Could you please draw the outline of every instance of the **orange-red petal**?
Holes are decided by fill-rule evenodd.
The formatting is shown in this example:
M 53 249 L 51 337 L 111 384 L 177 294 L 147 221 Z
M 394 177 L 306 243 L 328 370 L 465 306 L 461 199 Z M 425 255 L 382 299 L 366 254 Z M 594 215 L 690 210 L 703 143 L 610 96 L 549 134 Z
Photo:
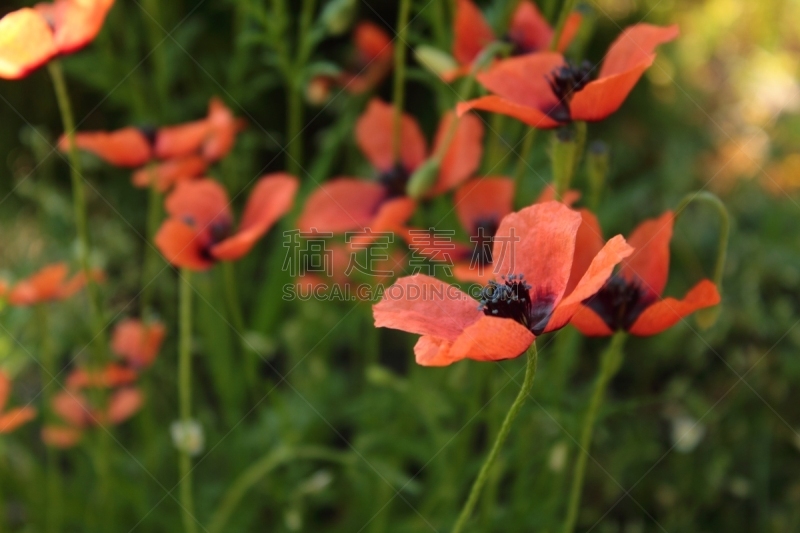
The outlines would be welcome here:
M 470 110 L 481 110 L 498 113 L 512 117 L 532 127 L 543 129 L 549 129 L 554 128 L 562 124 L 554 119 L 550 116 L 537 108 L 521 105 L 512 101 L 496 95 L 490 95 L 460 103 L 458 103 L 456 109 L 457 115 L 462 116 Z
M 7 79 L 21 79 L 56 55 L 57 49 L 52 30 L 45 19 L 32 8 L 23 8 L 11 12 L 0 19 L 0 78 Z
M 449 355 L 452 359 L 457 360 L 467 358 L 479 361 L 494 361 L 508 359 L 517 357 L 530 347 L 535 338 L 529 329 L 512 319 L 494 317 L 483 314 L 480 318 L 472 324 L 466 327 L 449 349 Z
M 470 0 L 458 0 L 455 13 L 454 28 L 453 57 L 461 64 L 470 64 L 478 56 L 485 46 L 491 43 L 495 38 L 494 33 L 478 7 Z
M 584 336 L 609 336 L 614 333 L 599 315 L 589 307 L 581 305 L 577 311 L 573 316 L 570 323 L 578 329 Z
M 542 203 L 556 200 L 556 192 L 555 187 L 551 184 L 546 184 L 542 190 L 534 203 Z M 561 202 L 570 207 L 580 199 L 581 195 L 580 191 L 574 190 L 568 190 L 562 195 Z
M 498 222 L 513 210 L 514 183 L 512 179 L 504 177 L 484 177 L 468 181 L 457 190 L 454 196 L 455 210 L 461 224 L 468 234 L 474 235 L 480 222 L 487 220 L 494 220 Z
M 13 431 L 19 427 L 35 418 L 37 414 L 37 410 L 32 407 L 22 407 L 8 410 L 4 413 L 0 414 L 0 434 L 9 433 Z
M 548 49 L 553 35 L 553 31 L 534 3 L 528 0 L 523 0 L 519 4 L 514 13 L 509 30 L 509 38 L 517 47 L 529 53 Z M 561 46 L 557 50 L 562 51 Z M 561 41 L 564 41 L 563 36 Z
M 67 276 L 68 270 L 65 263 L 57 263 L 43 268 L 29 277 L 16 283 L 12 288 L 9 295 L 9 301 L 12 305 L 21 306 L 26 306 L 45 301 L 59 299 Z
M 2 371 L 0 371 L 0 412 L 4 409 L 10 394 L 11 386 L 11 382 L 7 375 Z
M 135 388 L 127 388 L 119 390 L 112 395 L 109 399 L 107 411 L 107 419 L 109 423 L 116 424 L 121 423 L 135 414 L 141 407 L 144 401 L 143 393 Z
M 165 259 L 173 265 L 199 271 L 206 270 L 214 264 L 204 252 L 208 242 L 208 235 L 204 232 L 200 232 L 192 226 L 178 219 L 168 219 L 161 226 L 155 236 L 154 242 Z
M 506 216 L 501 222 L 495 237 L 493 248 L 494 271 L 496 278 L 513 274 L 525 276 L 525 281 L 531 286 L 530 295 L 539 297 L 548 296 L 552 297 L 554 306 L 560 301 L 566 288 L 571 271 L 577 233 L 582 221 L 581 215 L 559 202 L 546 202 L 528 207 Z
M 158 130 L 156 136 L 154 154 L 161 159 L 169 159 L 177 157 L 182 157 L 194 154 L 199 153 L 204 143 L 211 133 L 212 129 L 212 125 L 209 120 L 203 119 L 178 125 L 165 127 Z
M 683 318 L 697 310 L 719 304 L 720 300 L 720 295 L 714 283 L 707 279 L 701 281 L 690 290 L 682 300 L 667 298 L 657 302 L 644 310 L 631 327 L 629 331 L 632 335 L 643 336 L 653 335 L 662 332 L 675 324 Z
M 355 28 L 353 34 L 353 41 L 361 62 L 366 63 L 379 58 L 392 57 L 393 53 L 393 44 L 389 35 L 381 28 L 373 23 L 365 21 L 358 24 Z
M 165 206 L 167 213 L 172 217 L 185 222 L 193 226 L 199 231 L 208 231 L 213 224 L 229 225 L 232 219 L 227 192 L 219 183 L 208 177 L 203 179 L 179 183 L 170 195 L 166 198 Z
M 576 236 L 575 252 L 569 282 L 564 294 L 570 294 L 586 272 L 594 259 L 604 246 L 604 241 L 602 235 L 602 231 L 596 216 L 586 209 L 579 209 L 582 219 L 581 225 Z
M 566 325 L 581 306 L 581 302 L 593 295 L 602 287 L 611 275 L 615 266 L 632 253 L 633 249 L 620 234 L 608 241 L 594 258 L 586 271 L 571 293 L 567 294 L 565 298 L 558 304 L 545 330 L 547 332 L 556 330 Z
M 654 59 L 654 54 L 650 60 L 643 62 L 631 69 L 621 73 L 597 79 L 589 83 L 581 90 L 576 92 L 570 104 L 570 115 L 573 120 L 591 121 L 601 121 L 619 109 L 643 73 L 650 65 Z
M 133 366 L 137 368 L 149 367 L 156 358 L 166 334 L 166 327 L 161 323 L 156 321 L 145 323 L 138 319 L 125 319 L 117 324 L 112 335 L 111 344 L 113 352 Z
M 609 49 L 599 73 L 599 78 L 611 76 L 633 69 L 642 63 L 652 63 L 655 48 L 659 45 L 675 39 L 680 33 L 677 25 L 662 27 L 642 23 L 626 28 L 612 44 Z
M 80 440 L 82 436 L 82 431 L 76 428 L 61 426 L 51 426 L 44 426 L 41 431 L 41 437 L 43 442 L 47 445 L 62 449 L 70 448 L 76 445 Z
M 244 256 L 254 245 L 272 226 L 276 221 L 291 209 L 298 186 L 298 179 L 286 173 L 275 173 L 263 177 L 258 181 L 249 198 L 237 233 L 212 247 L 210 253 L 218 260 L 235 260 Z
M 413 213 L 416 207 L 416 203 L 408 197 L 398 197 L 393 199 L 387 200 L 381 203 L 377 213 L 373 219 L 364 227 L 366 231 L 362 234 L 352 235 L 349 243 L 351 248 L 361 248 L 387 233 L 402 233 L 405 231 L 404 226 Z
M 453 266 L 453 277 L 458 280 L 464 282 L 477 283 L 483 286 L 495 277 L 493 269 L 491 265 L 485 265 L 473 264 L 471 260 L 455 262 Z
M 104 388 L 111 388 L 132 383 L 138 378 L 138 374 L 131 368 L 110 363 L 106 367 L 99 371 L 79 368 L 71 372 L 66 381 L 66 387 L 73 389 L 77 389 L 89 387 Z
M 203 175 L 207 169 L 208 163 L 205 158 L 197 155 L 191 155 L 189 156 L 171 159 L 150 167 L 145 167 L 138 170 L 132 175 L 132 182 L 136 187 L 145 188 L 149 187 L 154 177 L 157 189 L 161 192 L 165 192 L 170 189 L 173 185 L 182 181 L 190 180 Z
M 229 153 L 234 144 L 236 135 L 243 126 L 242 122 L 237 120 L 230 109 L 217 97 L 213 97 L 210 101 L 209 106 L 208 119 L 209 125 L 209 135 L 202 148 L 203 156 L 209 161 L 216 161 L 221 159 Z
M 394 166 L 393 145 L 393 106 L 375 98 L 370 101 L 365 112 L 361 115 L 356 124 L 356 141 L 361 150 L 373 166 L 381 172 L 389 170 Z M 401 121 L 401 139 L 400 154 L 402 163 L 406 170 L 413 171 L 425 160 L 427 152 L 427 145 L 421 130 L 415 118 L 403 113 Z
M 373 314 L 376 327 L 385 327 L 451 341 L 455 341 L 467 327 L 486 315 L 478 309 L 477 302 L 456 287 L 426 275 L 418 274 L 401 278 L 386 290 L 381 301 L 373 306 Z
M 368 226 L 375 216 L 386 197 L 386 191 L 384 187 L 377 183 L 354 178 L 338 178 L 323 184 L 312 193 L 307 200 L 298 223 L 301 232 L 310 232 L 315 229 L 320 232 L 332 232 L 337 233 L 356 229 L 361 230 Z
M 558 99 L 554 94 L 547 80 L 554 70 L 564 65 L 564 59 L 560 54 L 552 52 L 543 52 L 507 59 L 499 62 L 486 71 L 478 73 L 477 78 L 480 83 L 491 92 L 512 104 L 528 108 L 534 108 L 543 114 L 554 108 L 558 103 Z
M 657 218 L 644 221 L 633 231 L 628 240 L 630 245 L 634 247 L 635 251 L 628 259 L 623 262 L 620 274 L 628 281 L 639 282 L 644 290 L 655 296 L 661 295 L 667 282 L 669 270 L 670 256 L 670 250 L 669 245 L 673 234 L 674 215 L 670 210 Z
M 428 195 L 437 195 L 454 188 L 473 175 L 480 163 L 482 156 L 484 127 L 482 121 L 476 116 L 469 113 L 460 117 L 456 130 L 448 148 L 442 160 L 438 180 Z M 446 141 L 451 124 L 455 117 L 454 113 L 447 113 L 441 120 L 436 136 L 433 151 L 437 150 L 441 143 Z
M 74 52 L 85 46 L 95 38 L 101 29 L 107 14 L 113 5 L 114 0 L 56 0 L 52 3 L 40 3 L 35 7 L 50 23 L 54 30 L 54 37 L 57 48 L 62 55 Z
M 65 390 L 55 395 L 52 401 L 52 408 L 55 413 L 71 425 L 78 427 L 84 427 L 95 419 L 88 408 L 88 404 L 85 398 L 78 393 Z
M 77 148 L 90 152 L 112 165 L 119 167 L 132 168 L 142 166 L 150 160 L 152 155 L 152 150 L 149 142 L 145 136 L 139 129 L 132 127 L 127 127 L 110 132 L 79 132 L 75 134 L 75 144 Z M 66 153 L 69 149 L 69 139 L 63 134 L 58 144 L 60 150 Z

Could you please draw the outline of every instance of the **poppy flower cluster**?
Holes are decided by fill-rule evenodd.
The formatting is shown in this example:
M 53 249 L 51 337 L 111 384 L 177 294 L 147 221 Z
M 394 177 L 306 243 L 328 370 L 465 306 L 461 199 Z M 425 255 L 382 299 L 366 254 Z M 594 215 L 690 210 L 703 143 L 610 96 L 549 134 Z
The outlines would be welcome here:
M 243 121 L 235 117 L 230 109 L 219 99 L 215 97 L 210 100 L 207 116 L 203 119 L 157 129 L 129 127 L 109 132 L 100 131 L 78 132 L 75 136 L 76 147 L 94 154 L 111 165 L 124 168 L 137 168 L 132 177 L 132 184 L 142 188 L 149 187 L 154 179 L 159 191 L 163 192 L 173 187 L 177 182 L 198 178 L 205 173 L 209 165 L 225 157 L 233 147 L 237 133 L 245 127 Z M 66 152 L 69 148 L 69 139 L 63 135 L 59 141 L 59 148 Z
M 99 33 L 108 12 L 114 4 L 114 0 L 56 0 L 37 4 L 32 8 L 23 8 L 7 14 L 0 21 L 0 78 L 9 79 L 20 79 L 56 57 L 73 53 L 88 45 Z
M 64 300 L 79 292 L 86 284 L 86 277 L 83 272 L 79 272 L 70 277 L 68 266 L 64 263 L 56 263 L 45 267 L 28 277 L 15 283 L 8 291 L 8 302 L 14 306 L 30 306 L 42 303 Z M 94 281 L 100 282 L 105 278 L 101 270 L 93 270 L 92 274 Z M 0 287 L 0 299 L 6 291 Z

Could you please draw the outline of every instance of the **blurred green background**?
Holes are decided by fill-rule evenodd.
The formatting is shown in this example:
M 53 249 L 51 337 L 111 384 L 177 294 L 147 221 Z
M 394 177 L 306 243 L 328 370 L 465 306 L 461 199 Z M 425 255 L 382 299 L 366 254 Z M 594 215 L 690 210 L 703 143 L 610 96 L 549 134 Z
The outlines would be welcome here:
M 597 61 L 622 28 L 641 21 L 680 24 L 682 37 L 659 51 L 658 59 L 617 115 L 589 127 L 589 139 L 601 139 L 611 146 L 612 171 L 599 213 L 606 235 L 629 232 L 639 221 L 675 207 L 685 194 L 702 188 L 717 193 L 731 210 L 732 230 L 719 321 L 707 330 L 690 321 L 653 338 L 631 339 L 601 415 L 589 464 L 578 531 L 635 533 L 649 531 L 796 531 L 800 526 L 800 297 L 800 202 L 800 3 L 793 1 L 597 0 L 581 6 L 595 25 L 585 55 Z M 264 358 L 258 397 L 247 394 L 233 330 L 227 325 L 220 273 L 197 274 L 194 410 L 207 440 L 194 476 L 198 521 L 207 523 L 233 479 L 265 455 L 320 445 L 334 455 L 287 460 L 254 486 L 233 513 L 227 531 L 419 532 L 448 531 L 522 378 L 522 360 L 490 364 L 467 362 L 439 370 L 414 365 L 411 336 L 371 327 L 370 303 L 281 302 L 283 247 L 276 229 L 237 268 L 251 343 Z M 286 83 L 262 28 L 274 6 L 269 1 L 117 1 L 100 36 L 87 50 L 63 60 L 80 129 L 113 129 L 127 125 L 170 124 L 203 116 L 209 97 L 217 94 L 250 123 L 230 156 L 211 171 L 234 194 L 263 172 L 284 169 Z M 579 428 L 604 340 L 585 340 L 569 328 L 541 340 L 540 373 L 480 503 L 473 532 L 558 531 Z M 54 260 L 76 261 L 67 164 L 51 147 L 61 132 L 51 81 L 43 70 L 20 82 L 0 82 L 0 274 L 13 281 Z M 148 403 L 138 416 L 113 431 L 115 531 L 176 531 L 180 526 L 175 458 L 168 425 L 177 417 L 175 276 L 166 268 L 156 280 L 157 302 L 170 333 L 147 383 Z M 140 283 L 147 192 L 131 188 L 128 171 L 113 169 L 86 155 L 84 173 L 89 179 L 94 261 L 108 272 L 104 293 L 111 317 L 135 315 Z M 304 189 L 337 174 L 362 175 L 351 126 L 365 99 L 343 93 L 322 107 L 305 104 Z M 0 441 L 0 489 L 9 531 L 39 531 L 43 450 L 36 421 Z M 676 226 L 668 294 L 677 295 L 712 270 L 718 224 L 713 213 L 692 206 Z M 30 311 L 5 308 L 1 314 L 0 364 L 15 376 L 15 397 L 24 404 L 42 390 L 35 359 L 40 340 Z M 65 531 L 90 529 L 97 489 L 91 447 L 58 453 L 65 480 Z M 409 55 L 408 109 L 431 134 L 441 110 L 452 105 L 453 94 Z M 84 297 L 53 305 L 51 332 L 63 365 L 88 341 Z M 450 50 L 451 2 L 416 0 L 409 41 Z M 315 70 L 348 57 L 348 33 L 324 39 L 295 83 L 306 83 Z M 355 2 L 356 18 L 371 20 L 391 31 L 397 15 L 394 1 Z M 550 177 L 543 134 L 525 187 L 536 190 Z M 505 1 L 478 2 L 492 22 L 505 8 Z M 502 140 L 515 146 L 523 129 L 506 120 Z M 545 0 L 539 6 L 552 19 L 561 4 Z M 289 2 L 288 20 L 293 24 L 300 2 Z M 513 173 L 517 157 L 509 153 L 503 171 Z M 387 101 L 391 94 L 390 78 L 377 91 Z M 446 210 L 442 199 L 428 209 Z

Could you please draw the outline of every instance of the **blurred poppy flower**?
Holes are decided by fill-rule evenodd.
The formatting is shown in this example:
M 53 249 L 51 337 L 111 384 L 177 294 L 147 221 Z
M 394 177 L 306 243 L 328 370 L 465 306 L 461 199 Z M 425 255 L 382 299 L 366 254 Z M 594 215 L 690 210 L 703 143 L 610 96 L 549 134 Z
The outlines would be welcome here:
M 572 319 L 572 323 L 586 336 L 606 336 L 623 329 L 634 335 L 643 336 L 655 335 L 674 325 L 686 316 L 700 309 L 717 305 L 720 301 L 719 292 L 712 281 L 705 279 L 696 284 L 682 299 L 661 298 L 668 278 L 670 253 L 669 246 L 673 231 L 674 215 L 670 210 L 658 218 L 648 220 L 639 225 L 630 236 L 630 244 L 635 247 L 635 252 L 623 262 L 620 271 L 611 277 L 597 293 L 584 301 L 580 309 Z M 596 218 L 589 214 L 584 216 L 585 234 L 581 255 L 591 255 L 602 241 L 600 228 Z
M 155 242 L 161 252 L 169 262 L 176 266 L 197 270 L 209 269 L 217 260 L 236 260 L 247 254 L 259 238 L 265 234 L 275 222 L 291 208 L 298 185 L 297 178 L 284 173 L 276 173 L 262 177 L 255 186 L 247 203 L 237 232 L 233 233 L 233 221 L 227 194 L 221 185 L 209 178 L 188 182 L 181 182 L 167 198 L 166 209 L 170 218 L 164 222 L 155 237 Z
M 95 38 L 101 28 L 107 13 L 113 4 L 114 0 L 57 0 L 51 3 L 39 3 L 33 8 L 24 8 L 11 12 L 0 19 L 0 78 L 11 79 L 22 78 L 54 57 L 72 53 L 84 47 Z
M 130 384 L 136 381 L 138 375 L 136 371 L 130 368 L 114 364 L 109 364 L 101 370 L 91 370 L 83 368 L 79 368 L 72 371 L 66 380 L 66 386 L 71 389 L 94 388 L 112 388 Z
M 458 69 L 444 74 L 443 78 L 448 81 L 468 73 L 472 64 L 487 45 L 496 40 L 495 34 L 483 16 L 479 8 L 470 0 L 458 0 L 454 24 L 453 56 L 460 65 Z M 553 30 L 532 1 L 522 0 L 518 5 L 513 15 L 508 33 L 501 39 L 511 43 L 513 57 L 547 50 L 553 37 Z M 556 48 L 557 52 L 564 52 L 579 30 L 582 16 L 577 12 L 573 12 L 569 16 Z
M 66 263 L 57 263 L 44 268 L 27 278 L 16 283 L 11 289 L 9 295 L 9 302 L 16 306 L 29 306 L 44 302 L 62 300 L 74 295 L 86 285 L 86 279 L 82 272 L 77 273 L 71 278 L 67 279 L 68 269 Z M 105 278 L 100 270 L 93 270 L 92 274 L 94 281 L 101 281 Z
M 393 64 L 394 47 L 390 36 L 378 26 L 370 22 L 361 22 L 355 28 L 353 34 L 353 41 L 355 52 L 354 60 L 349 68 L 335 79 L 344 89 L 353 94 L 359 94 L 369 91 L 379 84 L 388 74 L 392 68 Z
M 19 408 L 5 409 L 11 390 L 11 381 L 5 373 L 0 370 L 0 434 L 9 433 L 36 417 L 36 409 L 28 406 Z
M 135 368 L 145 368 L 151 366 L 156 357 L 166 334 L 166 330 L 163 324 L 157 321 L 145 323 L 137 319 L 126 319 L 117 324 L 113 333 L 111 342 L 113 352 L 126 361 Z
M 494 94 L 458 104 L 457 111 L 460 115 L 472 109 L 486 110 L 511 116 L 531 126 L 543 129 L 553 128 L 574 121 L 599 121 L 609 116 L 620 107 L 643 73 L 655 61 L 654 47 L 677 38 L 679 33 L 678 26 L 661 27 L 645 24 L 637 24 L 626 29 L 613 43 L 604 59 L 597 78 L 592 80 L 593 65 L 586 61 L 579 65 L 570 64 L 559 53 L 543 52 L 501 61 L 487 71 L 478 73 L 477 78 L 484 87 Z
M 565 292 L 571 272 L 577 235 L 582 219 L 579 213 L 558 202 L 547 202 L 526 208 L 503 218 L 495 235 L 493 246 L 494 279 L 481 289 L 478 301 L 456 288 L 429 276 L 417 275 L 402 278 L 386 291 L 382 300 L 372 308 L 376 327 L 388 327 L 422 335 L 415 347 L 416 363 L 427 366 L 443 366 L 467 358 L 482 361 L 493 361 L 517 357 L 525 351 L 537 336 L 563 327 L 577 310 L 582 302 L 602 287 L 616 265 L 633 250 L 621 236 L 614 237 L 596 254 L 586 272 L 570 292 Z
M 202 176 L 208 168 L 208 161 L 199 155 L 191 155 L 167 160 L 161 163 L 139 169 L 132 176 L 133 185 L 140 188 L 149 188 L 154 178 L 157 190 L 163 193 L 170 189 L 179 182 Z
M 152 145 L 147 132 L 133 127 L 127 127 L 110 132 L 97 131 L 87 132 L 76 132 L 75 137 L 75 146 L 80 149 L 92 153 L 113 166 L 128 168 L 135 168 L 143 165 L 150 161 L 153 155 Z M 69 152 L 69 139 L 63 134 L 58 143 L 59 149 L 63 152 Z
M 396 165 L 392 152 L 393 110 L 392 106 L 374 98 L 356 124 L 356 143 L 379 174 L 374 182 L 356 178 L 340 177 L 323 184 L 309 196 L 299 221 L 300 231 L 341 232 L 369 229 L 373 233 L 400 230 L 413 212 L 416 203 L 406 195 L 406 186 L 412 173 L 424 163 L 428 154 L 427 143 L 416 120 L 407 114 L 402 114 L 400 160 Z M 437 180 L 430 194 L 439 194 L 457 186 L 469 177 L 479 165 L 482 154 L 483 125 L 478 118 L 468 114 L 460 120 L 454 137 L 442 161 Z M 433 151 L 444 141 L 454 115 L 448 114 L 442 119 L 434 142 Z

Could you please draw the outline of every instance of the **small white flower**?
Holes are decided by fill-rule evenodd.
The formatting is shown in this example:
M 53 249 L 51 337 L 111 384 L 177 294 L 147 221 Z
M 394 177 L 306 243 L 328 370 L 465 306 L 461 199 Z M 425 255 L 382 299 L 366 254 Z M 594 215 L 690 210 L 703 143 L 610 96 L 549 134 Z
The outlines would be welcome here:
M 550 452 L 549 461 L 549 468 L 555 472 L 560 472 L 564 467 L 566 462 L 568 450 L 567 445 L 563 440 L 554 445 Z
M 204 448 L 204 433 L 201 425 L 195 419 L 191 419 L 184 422 L 180 420 L 173 422 L 170 427 L 170 431 L 173 443 L 178 450 L 185 452 L 191 456 L 199 454 Z
M 698 445 L 705 435 L 706 427 L 698 421 L 689 416 L 684 415 L 680 415 L 672 418 L 672 429 L 671 434 L 673 443 L 676 450 L 682 453 L 689 453 Z

